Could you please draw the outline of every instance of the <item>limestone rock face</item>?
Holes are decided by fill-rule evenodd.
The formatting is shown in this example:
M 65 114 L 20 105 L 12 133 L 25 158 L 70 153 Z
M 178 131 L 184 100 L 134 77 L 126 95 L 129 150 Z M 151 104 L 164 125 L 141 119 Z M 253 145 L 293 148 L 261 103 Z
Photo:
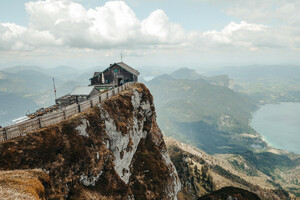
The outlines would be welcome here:
M 150 199 L 176 199 L 181 186 L 176 170 L 170 159 L 160 130 L 156 123 L 156 115 L 152 96 L 147 88 L 142 84 L 136 84 L 135 86 L 111 98 L 100 105 L 64 121 L 18 138 L 13 139 L 0 144 L 0 170 L 31 169 L 40 169 L 50 176 L 49 182 L 42 197 L 48 199 Z

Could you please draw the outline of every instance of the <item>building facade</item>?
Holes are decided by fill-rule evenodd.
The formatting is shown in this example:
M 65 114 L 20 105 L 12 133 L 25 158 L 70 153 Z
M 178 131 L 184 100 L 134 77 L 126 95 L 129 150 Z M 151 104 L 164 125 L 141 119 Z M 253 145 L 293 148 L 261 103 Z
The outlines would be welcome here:
M 111 66 L 101 72 L 95 72 L 93 77 L 90 79 L 91 83 L 92 86 L 114 87 L 119 86 L 127 82 L 137 82 L 138 80 L 138 76 L 140 73 L 136 70 L 126 64 L 122 62 L 118 62 L 120 63 L 116 63 L 109 65 Z

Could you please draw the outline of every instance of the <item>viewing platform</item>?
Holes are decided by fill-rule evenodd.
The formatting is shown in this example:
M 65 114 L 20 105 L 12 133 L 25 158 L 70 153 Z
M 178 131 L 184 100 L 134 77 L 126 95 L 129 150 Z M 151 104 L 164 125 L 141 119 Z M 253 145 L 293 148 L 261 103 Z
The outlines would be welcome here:
M 77 103 L 72 104 L 66 107 L 58 109 L 52 112 L 47 113 L 43 115 L 9 126 L 0 128 L 0 142 L 1 142 L 20 136 L 27 135 L 25 134 L 45 127 L 51 125 L 58 123 L 78 113 L 83 112 L 97 105 L 115 95 L 123 91 L 128 89 L 136 83 L 133 82 L 128 82 L 123 85 L 112 89 L 100 94 L 100 93 L 94 96 L 90 99 L 83 102 Z

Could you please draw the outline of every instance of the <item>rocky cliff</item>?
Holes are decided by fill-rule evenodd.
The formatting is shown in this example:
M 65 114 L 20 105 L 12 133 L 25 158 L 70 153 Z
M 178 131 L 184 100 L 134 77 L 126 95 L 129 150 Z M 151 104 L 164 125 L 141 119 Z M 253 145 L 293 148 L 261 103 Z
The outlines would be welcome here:
M 20 195 L 28 195 L 32 199 L 143 199 L 177 199 L 177 194 L 181 187 L 176 170 L 170 159 L 160 130 L 156 123 L 156 116 L 152 96 L 147 88 L 142 84 L 136 84 L 134 87 L 111 98 L 100 105 L 91 109 L 86 112 L 78 114 L 62 122 L 0 144 L 0 167 L 2 173 L 9 174 L 1 181 L 10 181 L 10 185 L 0 185 L 0 187 L 20 192 Z M 19 182 L 10 179 L 16 173 L 20 177 L 25 177 L 23 186 L 16 187 Z M 36 187 L 27 184 L 29 179 L 35 183 Z M 7 199 L 11 198 L 9 192 L 6 192 Z

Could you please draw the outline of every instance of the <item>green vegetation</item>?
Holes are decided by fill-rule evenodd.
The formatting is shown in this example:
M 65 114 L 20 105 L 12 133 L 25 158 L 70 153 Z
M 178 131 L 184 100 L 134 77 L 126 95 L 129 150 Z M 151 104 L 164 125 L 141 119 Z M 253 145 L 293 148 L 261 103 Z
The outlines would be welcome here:
M 256 154 L 251 151 L 247 151 L 249 152 L 240 153 L 250 165 L 255 166 L 256 168 L 274 179 L 276 178 L 275 171 L 277 169 L 283 171 L 294 166 L 295 166 L 295 162 L 288 157 L 287 155 L 279 155 L 272 153 L 269 152 L 257 153 Z
M 247 94 L 257 101 L 261 104 L 271 103 L 284 102 L 296 102 L 300 101 L 300 82 L 285 80 L 287 81 L 265 80 L 259 80 L 251 82 L 239 81 L 237 83 L 240 87 L 239 91 Z
M 184 141 L 188 141 L 188 143 L 198 147 L 206 152 L 211 154 L 218 153 L 225 153 L 238 152 L 249 151 L 244 145 L 241 145 L 230 140 L 228 136 L 229 133 L 222 131 L 218 130 L 217 126 L 210 125 L 202 121 L 197 122 L 174 122 L 174 126 L 179 133 L 185 133 L 180 138 Z
M 246 168 L 245 163 L 241 163 L 234 159 L 233 161 L 229 161 L 230 164 L 238 171 L 239 171 L 243 172 L 249 176 L 258 176 L 258 173 L 255 167 L 250 166 L 249 168 L 248 164 Z
M 245 189 L 256 194 L 258 194 L 261 199 L 290 199 L 290 195 L 288 194 L 286 189 L 281 186 L 277 180 L 273 180 L 267 175 L 262 175 L 261 171 L 243 159 L 241 155 L 225 154 L 214 156 L 208 155 L 198 149 L 192 148 L 175 140 L 170 138 L 166 138 L 166 143 L 170 157 L 175 166 L 183 186 L 181 191 L 182 195 L 182 199 L 198 199 L 194 197 L 197 196 L 201 197 L 208 193 L 210 194 L 219 189 L 224 187 L 231 186 Z M 297 188 L 293 190 L 296 192 Z M 227 199 L 226 197 L 221 199 Z
M 199 198 L 198 200 L 204 200 L 221 199 L 230 199 L 249 200 L 260 200 L 259 196 L 256 194 L 240 188 L 230 187 L 225 187 L 221 189 L 210 194 Z
M 177 171 L 180 181 L 181 179 L 182 188 L 181 192 L 183 196 L 183 199 L 196 199 L 198 197 L 213 191 L 214 187 L 213 179 L 209 173 L 209 168 L 205 161 L 201 158 L 187 152 L 183 151 L 179 148 L 175 146 L 169 146 L 168 150 L 170 157 Z

